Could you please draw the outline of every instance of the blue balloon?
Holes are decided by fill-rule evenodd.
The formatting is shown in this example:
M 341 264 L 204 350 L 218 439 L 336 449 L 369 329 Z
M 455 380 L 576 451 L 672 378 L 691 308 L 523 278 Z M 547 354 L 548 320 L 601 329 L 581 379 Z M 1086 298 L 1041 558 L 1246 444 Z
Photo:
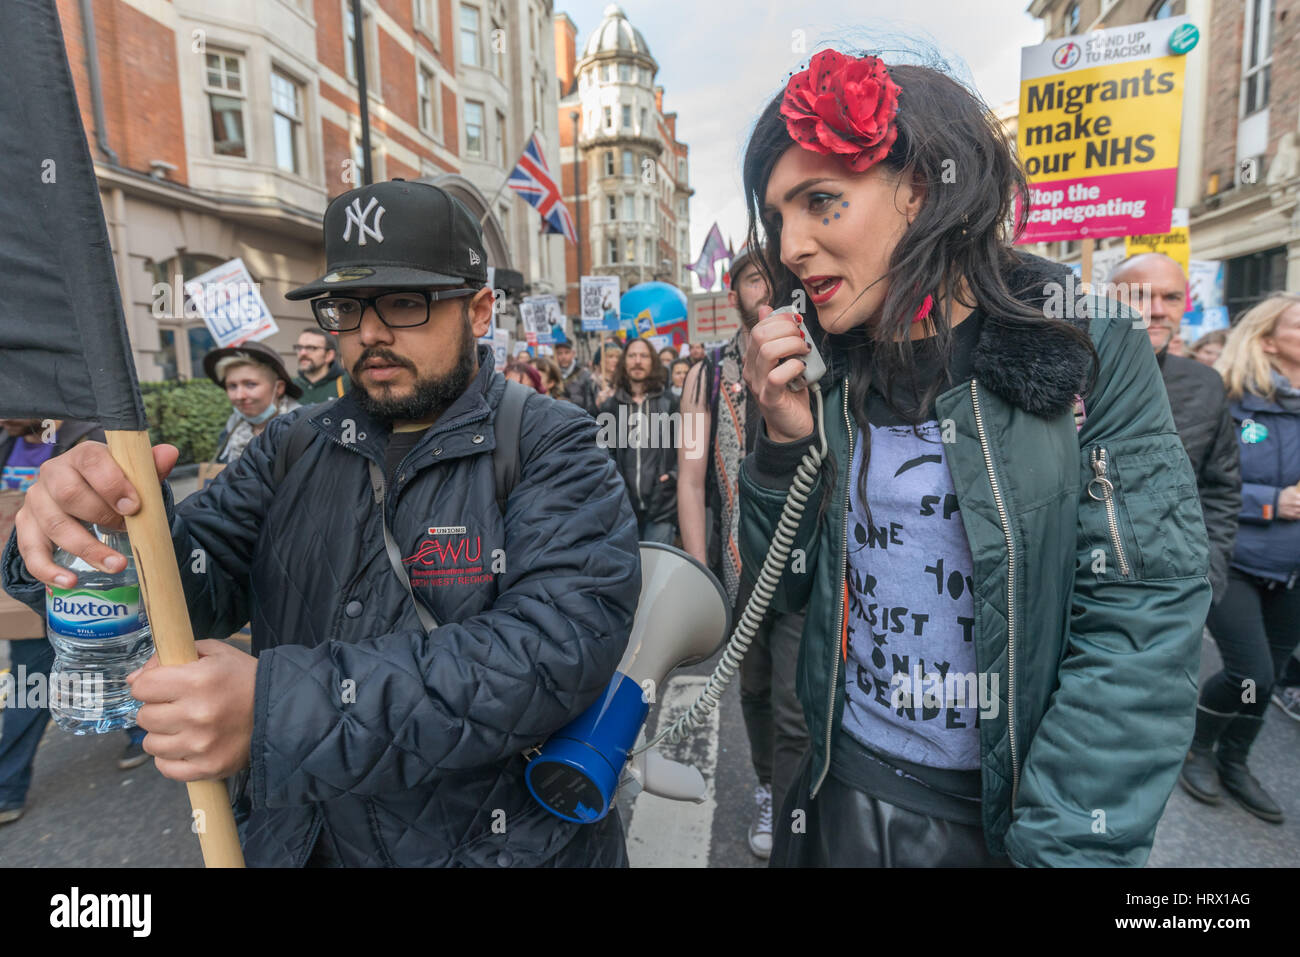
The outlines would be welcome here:
M 627 329 L 630 337 L 638 337 L 638 316 L 648 309 L 657 333 L 664 334 L 664 327 L 686 322 L 688 317 L 687 300 L 685 294 L 675 286 L 666 282 L 653 281 L 639 284 L 630 288 L 620 299 L 620 325 Z

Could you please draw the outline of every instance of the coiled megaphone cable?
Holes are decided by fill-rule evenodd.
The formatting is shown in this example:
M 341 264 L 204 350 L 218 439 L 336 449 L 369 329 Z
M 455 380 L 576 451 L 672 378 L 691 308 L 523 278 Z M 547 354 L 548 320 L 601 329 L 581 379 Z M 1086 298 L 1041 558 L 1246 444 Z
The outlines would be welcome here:
M 702 692 L 686 712 L 667 728 L 631 754 L 638 754 L 665 741 L 674 745 L 703 725 L 704 719 L 718 707 L 722 695 L 753 641 L 775 595 L 775 590 L 793 549 L 794 538 L 821 466 L 829 452 L 825 433 L 823 399 L 819 385 L 814 383 L 809 387 L 812 394 L 819 445 L 810 448 L 798 466 L 770 547 L 751 595 L 719 662 Z

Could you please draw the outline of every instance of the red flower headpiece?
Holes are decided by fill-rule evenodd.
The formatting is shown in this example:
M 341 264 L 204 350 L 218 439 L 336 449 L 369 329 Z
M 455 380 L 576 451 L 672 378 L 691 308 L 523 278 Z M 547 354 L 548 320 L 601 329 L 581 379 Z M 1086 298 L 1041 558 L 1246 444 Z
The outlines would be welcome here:
M 890 78 L 887 68 L 879 58 L 871 56 L 855 59 L 833 50 L 824 50 L 813 56 L 808 69 L 793 76 L 788 83 L 780 110 L 791 138 L 803 148 L 827 155 L 841 155 L 849 168 L 856 172 L 864 171 L 886 156 L 898 136 L 894 122 L 900 89 Z

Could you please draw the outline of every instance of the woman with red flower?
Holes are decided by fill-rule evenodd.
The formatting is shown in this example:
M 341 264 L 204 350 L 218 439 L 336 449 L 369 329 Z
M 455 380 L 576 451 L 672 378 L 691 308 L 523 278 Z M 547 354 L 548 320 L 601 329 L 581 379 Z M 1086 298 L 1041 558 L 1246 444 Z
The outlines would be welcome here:
M 1206 537 L 1191 476 L 1148 339 L 1125 306 L 1093 296 L 1079 319 L 1052 319 L 1046 304 L 1068 287 L 1069 269 L 1015 251 L 1009 244 L 1028 212 L 1026 181 L 997 123 L 977 97 L 937 70 L 821 51 L 762 112 L 747 148 L 743 169 L 750 239 L 777 305 L 794 303 L 829 367 L 816 390 L 790 390 L 808 348 L 790 318 L 761 308 L 743 368 L 765 422 L 741 472 L 741 552 L 746 571 L 761 567 L 799 461 L 823 434 L 829 451 L 794 539 L 794 559 L 780 580 L 773 606 L 778 612 L 807 608 L 797 681 L 812 747 L 775 823 L 772 865 L 1142 865 L 1192 733 L 1201 624 L 1210 599 Z

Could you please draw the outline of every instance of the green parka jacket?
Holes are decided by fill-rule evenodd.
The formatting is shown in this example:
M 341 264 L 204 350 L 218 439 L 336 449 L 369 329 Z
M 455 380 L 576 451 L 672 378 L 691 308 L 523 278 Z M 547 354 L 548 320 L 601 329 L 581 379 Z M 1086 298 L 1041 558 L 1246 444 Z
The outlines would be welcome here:
M 1135 314 L 1113 301 L 1090 296 L 1063 305 L 1090 334 L 1100 360 L 1082 428 L 1076 428 L 1073 406 L 1090 361 L 1085 349 L 1049 326 L 1025 333 L 985 320 L 974 355 L 974 376 L 937 397 L 936 418 L 946 432 L 946 454 L 973 560 L 976 653 L 979 671 L 998 692 L 995 714 L 980 717 L 983 824 L 988 848 L 1020 865 L 1143 865 L 1193 732 L 1201 634 L 1210 600 L 1207 539 L 1193 473 L 1175 427 L 1155 356 Z M 811 739 L 813 798 L 828 773 L 831 740 L 840 728 L 845 696 L 845 549 L 851 452 L 858 430 L 849 408 L 844 365 L 834 357 L 823 381 L 826 431 L 833 465 L 820 471 L 773 605 L 782 611 L 807 609 L 796 682 Z M 756 575 L 773 537 L 797 464 L 813 440 L 773 444 L 763 431 L 741 474 L 741 551 L 746 574 Z M 1028 257 L 1007 279 L 1018 299 L 1042 303 L 1051 282 L 1070 290 L 1063 267 Z

